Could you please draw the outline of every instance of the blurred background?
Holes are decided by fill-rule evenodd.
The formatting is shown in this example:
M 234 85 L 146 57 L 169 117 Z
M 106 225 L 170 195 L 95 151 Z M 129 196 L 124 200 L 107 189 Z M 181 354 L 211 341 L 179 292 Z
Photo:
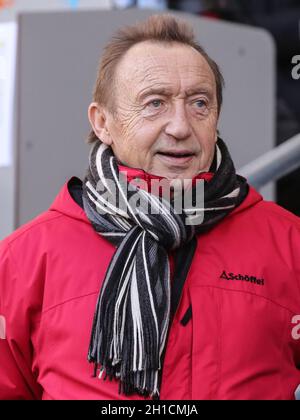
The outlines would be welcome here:
M 125 24 L 131 24 L 154 13 L 170 12 L 188 19 L 194 27 L 197 39 L 220 65 L 226 81 L 224 106 L 220 122 L 221 135 L 229 145 L 239 173 L 249 176 L 249 180 L 264 196 L 300 216 L 300 97 L 300 0 L 0 0 L 0 240 L 19 226 L 49 207 L 64 182 L 73 175 L 83 177 L 88 157 L 88 147 L 84 142 L 89 131 L 87 108 L 91 99 L 101 50 L 113 31 Z

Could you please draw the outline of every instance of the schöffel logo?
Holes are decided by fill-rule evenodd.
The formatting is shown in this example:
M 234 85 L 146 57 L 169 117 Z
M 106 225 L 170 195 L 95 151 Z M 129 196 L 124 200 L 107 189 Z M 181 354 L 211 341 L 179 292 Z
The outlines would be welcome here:
M 258 285 L 263 286 L 265 285 L 265 280 L 263 279 L 258 279 L 258 278 L 254 276 L 244 275 L 239 274 L 237 275 L 233 273 L 232 272 L 228 273 L 224 270 L 220 277 L 221 279 L 225 279 L 229 281 L 232 280 L 240 281 L 244 281 Z

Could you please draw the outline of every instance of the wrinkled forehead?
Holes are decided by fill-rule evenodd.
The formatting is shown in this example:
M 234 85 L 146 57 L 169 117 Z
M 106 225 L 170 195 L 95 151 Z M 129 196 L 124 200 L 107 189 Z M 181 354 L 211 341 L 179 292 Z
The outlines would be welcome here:
M 138 95 L 140 91 L 144 90 L 153 85 L 167 85 L 176 89 L 184 89 L 198 84 L 200 86 L 204 84 L 211 87 L 214 91 L 216 82 L 213 72 L 205 58 L 196 50 L 190 46 L 174 43 L 170 44 L 162 43 L 156 43 L 147 41 L 134 45 L 124 56 L 118 65 L 116 73 L 116 86 L 122 89 L 129 90 L 131 95 Z

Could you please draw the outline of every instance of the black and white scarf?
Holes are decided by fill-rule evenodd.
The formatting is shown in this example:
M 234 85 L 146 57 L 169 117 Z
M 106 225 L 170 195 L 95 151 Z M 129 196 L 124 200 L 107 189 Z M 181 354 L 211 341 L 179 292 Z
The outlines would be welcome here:
M 89 168 L 83 183 L 83 203 L 86 214 L 96 232 L 112 243 L 117 247 L 106 273 L 98 299 L 92 329 L 88 360 L 95 364 L 95 373 L 100 369 L 99 378 L 104 373 L 106 377 L 120 379 L 120 392 L 128 395 L 134 393 L 155 398 L 159 396 L 159 377 L 162 367 L 162 357 L 166 344 L 170 320 L 170 305 L 171 295 L 168 251 L 180 248 L 196 235 L 211 229 L 243 201 L 248 192 L 248 184 L 244 178 L 236 174 L 233 163 L 225 143 L 219 138 L 216 144 L 214 160 L 210 170 L 214 172 L 213 178 L 204 184 L 204 208 L 198 209 L 202 215 L 201 222 L 197 225 L 186 225 L 186 212 L 179 214 L 163 199 L 142 189 L 134 188 L 124 178 L 120 180 L 118 162 L 111 149 L 100 141 L 94 144 L 90 152 Z M 139 208 L 131 208 L 130 199 L 134 193 L 139 195 Z M 160 211 L 152 215 L 147 211 L 149 204 Z M 112 197 L 117 191 L 118 197 L 114 204 Z

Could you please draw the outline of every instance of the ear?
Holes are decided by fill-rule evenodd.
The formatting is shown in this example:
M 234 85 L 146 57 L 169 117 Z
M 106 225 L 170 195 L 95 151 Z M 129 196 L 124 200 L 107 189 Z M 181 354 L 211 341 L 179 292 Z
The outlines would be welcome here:
M 94 102 L 89 105 L 88 112 L 88 116 L 89 120 L 94 132 L 99 139 L 104 143 L 109 146 L 113 143 L 108 129 L 108 120 L 107 116 L 108 112 L 104 108 L 104 107 L 100 105 L 96 102 Z
M 216 130 L 215 139 L 215 143 L 217 143 L 219 135 L 220 135 L 219 130 Z

